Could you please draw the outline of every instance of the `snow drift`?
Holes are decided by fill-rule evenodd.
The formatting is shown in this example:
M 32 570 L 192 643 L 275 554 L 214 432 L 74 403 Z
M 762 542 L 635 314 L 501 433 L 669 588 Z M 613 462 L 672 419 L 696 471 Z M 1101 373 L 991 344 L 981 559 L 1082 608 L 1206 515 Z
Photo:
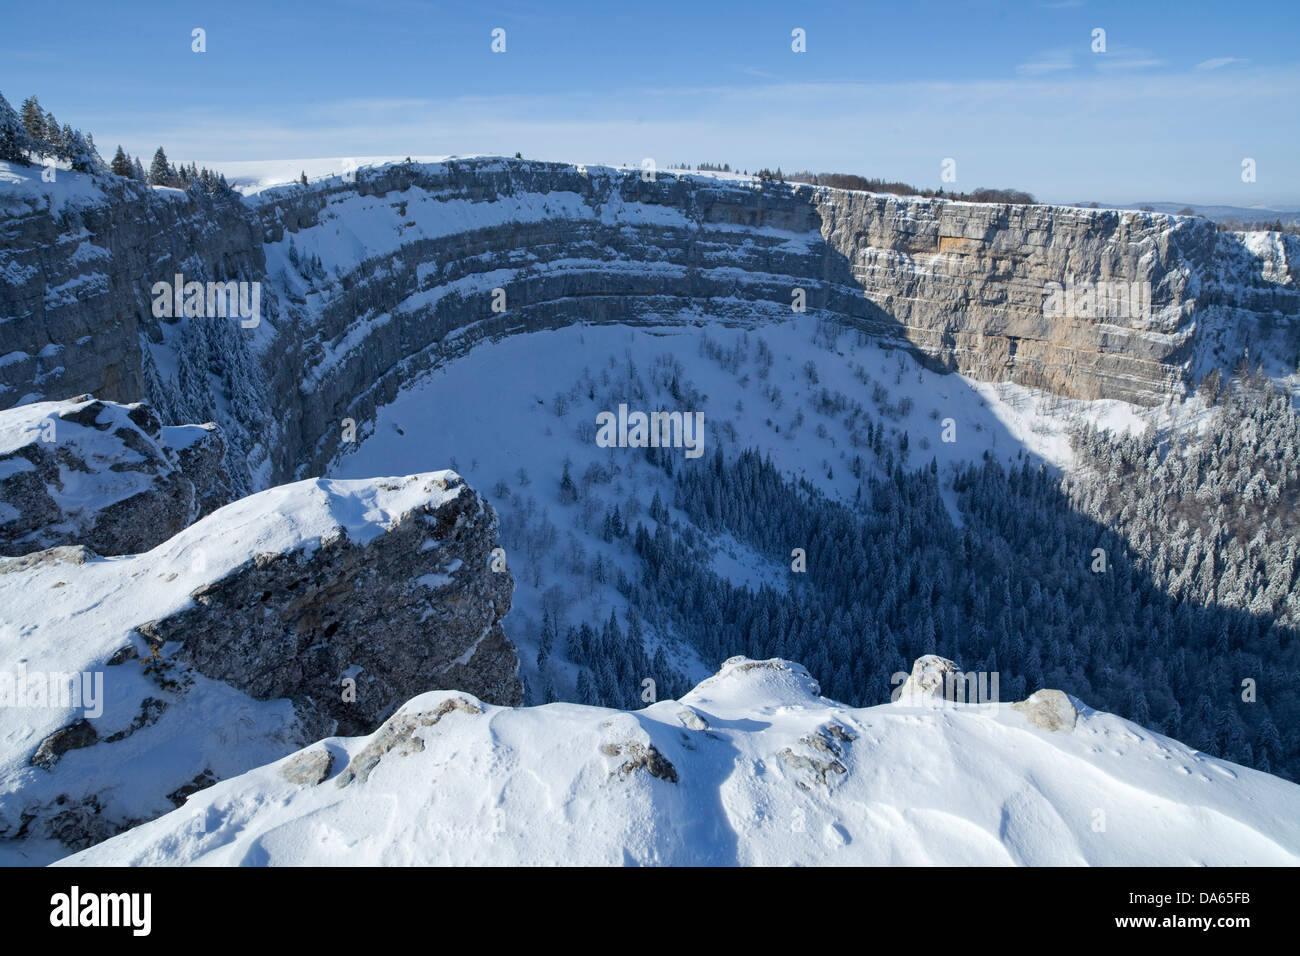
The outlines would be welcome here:
M 1300 786 L 1204 755 L 1114 716 L 1092 710 L 1064 695 L 1024 707 L 964 705 L 929 698 L 854 710 L 819 696 L 819 686 L 802 667 L 782 660 L 733 659 L 684 697 L 630 712 L 559 703 L 520 709 L 494 707 L 461 692 L 426 693 L 411 700 L 371 736 L 326 739 L 297 754 L 194 794 L 181 809 L 63 861 L 73 865 L 770 864 L 1009 865 L 1293 865 L 1300 862 Z M 1077 719 L 1074 725 L 1033 719 L 1063 702 Z

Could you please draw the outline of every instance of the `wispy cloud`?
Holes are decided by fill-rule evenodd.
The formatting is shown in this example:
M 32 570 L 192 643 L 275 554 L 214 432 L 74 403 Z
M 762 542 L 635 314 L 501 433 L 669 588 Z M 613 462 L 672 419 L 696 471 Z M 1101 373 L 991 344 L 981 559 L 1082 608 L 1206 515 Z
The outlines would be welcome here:
M 1092 54 L 1097 67 L 1102 70 L 1129 70 L 1152 69 L 1166 65 L 1166 61 L 1143 49 L 1122 46 L 1113 48 L 1105 53 Z
M 1020 64 L 1016 67 L 1016 72 L 1022 75 L 1037 76 L 1071 70 L 1077 68 L 1073 52 L 1065 47 L 1042 52 L 1027 61 Z
M 1196 66 L 1197 70 L 1216 70 L 1237 63 L 1248 63 L 1248 59 L 1228 56 L 1230 57 L 1225 57 L 1213 58 L 1203 61 Z
M 1110 71 L 1086 69 L 1083 52 L 1076 69 L 977 81 L 779 82 L 739 77 L 731 84 L 615 89 L 597 86 L 565 96 L 561 105 L 548 92 L 415 97 L 352 96 L 289 110 L 269 99 L 257 109 L 102 114 L 94 131 L 146 157 L 161 142 L 176 160 L 243 160 L 312 156 L 488 153 L 582 162 L 639 163 L 644 156 L 665 163 L 706 158 L 735 166 L 833 169 L 938 186 L 943 158 L 957 159 L 960 188 L 999 186 L 1027 189 L 1042 198 L 1069 201 L 1110 196 L 1119 188 L 1152 200 L 1207 203 L 1296 202 L 1300 168 L 1294 125 L 1275 123 L 1277 91 L 1300 89 L 1300 67 Z M 1257 157 L 1270 176 L 1248 187 L 1240 181 L 1241 156 Z M 1240 148 L 1187 150 L 1209 126 Z

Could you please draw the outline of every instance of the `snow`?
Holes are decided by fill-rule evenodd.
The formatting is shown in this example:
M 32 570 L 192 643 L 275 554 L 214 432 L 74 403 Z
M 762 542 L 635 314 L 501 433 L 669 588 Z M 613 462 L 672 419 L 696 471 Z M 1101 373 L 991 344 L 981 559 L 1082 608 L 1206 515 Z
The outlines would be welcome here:
M 249 161 L 196 161 L 196 165 L 208 168 L 225 175 L 230 185 L 245 196 L 254 196 L 272 187 L 299 182 L 301 174 L 305 172 L 310 181 L 324 179 L 362 168 L 403 162 L 405 156 L 365 156 Z M 452 158 L 447 156 L 413 156 L 413 161 L 423 163 L 433 163 Z
M 180 425 L 178 426 L 163 426 L 162 431 L 162 439 L 164 444 L 174 450 L 179 451 L 188 448 L 211 434 L 211 430 L 201 425 Z
M 0 161 L 0 215 L 22 215 L 25 210 L 46 209 L 51 217 L 58 217 L 67 209 L 97 204 L 106 201 L 107 197 L 93 175 L 71 171 L 66 168 L 55 168 L 53 182 L 46 182 L 43 178 L 44 167 L 39 165 L 23 166 L 14 162 Z
M 674 665 L 702 684 L 683 699 L 628 713 L 571 705 L 452 713 L 423 731 L 424 752 L 387 756 L 367 783 L 299 789 L 265 766 L 195 796 L 180 810 L 77 857 L 93 863 L 848 863 L 961 864 L 1300 863 L 1297 791 L 1292 784 L 1207 757 L 1113 716 L 1087 711 L 1073 734 L 1048 734 L 1013 711 L 854 709 L 823 699 L 799 666 L 729 662 L 720 674 L 673 638 L 647 627 L 648 653 L 663 645 Z M 860 454 L 869 473 L 886 466 L 856 440 L 840 414 L 819 414 L 812 401 L 823 388 L 858 402 L 889 430 L 886 447 L 910 437 L 910 468 L 935 460 L 952 517 L 960 521 L 950 483 L 956 467 L 989 456 L 1014 465 L 1022 456 L 1066 470 L 1074 466 L 1068 431 L 1084 421 L 1115 431 L 1202 427 L 1206 412 L 1196 401 L 1146 410 L 1121 402 L 1067 400 L 1011 383 L 983 383 L 925 370 L 903 349 L 823 328 L 813 312 L 753 329 L 720 328 L 700 311 L 637 316 L 639 326 L 570 327 L 487 343 L 408 384 L 322 478 L 296 483 L 232 504 L 148 554 L 0 575 L 0 670 L 95 671 L 123 644 L 141 644 L 129 625 L 181 609 L 194 589 L 261 553 L 313 549 L 334 533 L 366 541 L 429 494 L 418 479 L 369 479 L 452 466 L 492 501 L 507 527 L 548 522 L 588 552 L 632 573 L 633 559 L 555 495 L 566 460 L 576 482 L 593 466 L 614 476 L 588 490 L 591 499 L 653 526 L 645 512 L 656 490 L 671 509 L 672 481 L 628 449 L 599 449 L 583 432 L 635 369 L 643 380 L 658 361 L 676 363 L 706 422 L 705 451 L 759 447 L 785 472 L 845 501 L 858 489 L 849 463 Z M 291 234 L 300 256 L 319 256 L 327 275 L 400 254 L 413 243 L 506 224 L 577 218 L 626 227 L 744 233 L 797 256 L 817 249 L 820 233 L 693 222 L 673 207 L 625 200 L 617 189 L 599 206 L 572 192 L 515 192 L 479 202 L 419 187 L 381 197 L 327 192 L 317 226 Z M 287 702 L 256 702 L 227 686 L 199 678 L 185 708 L 172 708 L 157 726 L 113 747 L 69 752 L 59 768 L 88 792 L 114 787 L 116 806 L 144 816 L 156 810 L 151 781 L 187 766 L 232 774 L 283 755 L 290 717 Z M 536 637 L 542 608 L 557 586 L 565 596 L 560 624 L 602 621 L 627 604 L 611 583 L 595 584 L 557 558 L 519 563 L 508 633 L 520 648 L 523 675 L 540 691 Z M 429 307 L 445 296 L 505 287 L 522 273 L 514 266 L 441 283 L 437 266 L 417 265 L 418 290 L 391 312 L 359 315 L 306 372 L 306 392 L 396 315 Z M 301 171 L 318 181 L 401 156 L 203 164 L 224 171 L 251 205 L 269 205 L 292 193 Z M 0 709 L 0 799 L 40 778 L 26 763 L 36 743 L 80 713 L 55 707 L 38 710 Z M 61 170 L 54 184 L 40 182 L 40 169 L 0 165 L 0 214 L 105 201 L 94 178 Z M 810 782 L 780 756 L 832 723 L 856 734 L 829 786 Z M 737 584 L 781 586 L 789 570 L 723 534 L 707 539 L 716 572 Z M 306 282 L 288 261 L 289 236 L 265 246 L 269 272 L 308 303 L 293 319 L 312 324 L 340 284 Z M 681 274 L 673 264 L 577 257 L 528 263 L 525 273 Z M 626 758 L 600 752 L 629 742 L 654 746 L 677 768 L 678 782 L 617 770 Z M 1244 236 L 1250 269 L 1285 284 L 1289 245 L 1273 233 Z M 108 668 L 109 714 L 132 716 L 152 687 L 135 669 Z M 736 267 L 745 247 L 701 272 L 710 279 L 780 284 L 788 277 Z M 44 293 L 49 306 L 103 291 L 107 277 L 90 271 Z M 65 509 L 107 498 L 100 479 L 65 474 Z M 660 170 L 658 176 L 712 178 L 732 191 L 760 188 L 753 176 Z M 334 776 L 371 737 L 317 743 L 335 754 Z M 34 404 L 20 434 L 0 432 L 0 451 L 30 437 L 49 410 Z M 147 343 L 165 379 L 177 374 L 170 326 L 161 345 Z M 72 234 L 73 260 L 92 270 L 107 253 Z M 465 695 L 439 691 L 412 700 L 403 711 L 416 714 Z M 165 429 L 164 442 L 177 449 L 200 437 L 198 425 Z M 764 313 L 764 304 L 720 296 L 728 315 Z M 437 590 L 461 569 L 455 562 L 413 583 Z M 706 353 L 712 348 L 748 350 L 734 372 Z M 655 385 L 637 407 L 683 407 Z M 760 339 L 773 353 L 770 374 L 761 378 L 754 353 Z M 588 177 L 625 177 L 627 167 L 581 166 Z M 569 678 L 577 672 L 557 648 L 551 664 Z M 30 845 L 25 852 L 48 859 L 61 850 Z M 1226 307 L 1201 321 L 1231 325 Z M 269 347 L 274 331 L 264 322 L 258 348 Z M 60 441 L 82 426 L 59 422 Z M 385 282 L 387 262 L 366 280 Z M 900 205 L 934 200 L 891 196 Z M 458 157 L 413 157 L 434 164 Z M 940 437 L 950 421 L 957 441 Z M 12 351 L 0 363 L 29 359 Z
M 159 780 L 189 779 L 206 768 L 227 777 L 289 752 L 294 728 L 292 706 L 285 700 L 259 702 L 225 684 L 192 673 L 195 684 L 154 723 L 116 743 L 67 752 L 51 774 L 28 763 L 43 738 L 85 715 L 102 739 L 125 728 L 139 712 L 143 700 L 159 693 L 136 661 L 109 667 L 105 664 L 119 649 L 132 644 L 142 654 L 149 650 L 133 626 L 161 619 L 191 606 L 196 589 L 221 578 L 264 553 L 311 553 L 326 539 L 344 534 L 359 545 L 376 538 L 403 515 L 426 503 L 436 508 L 465 490 L 446 470 L 425 474 L 360 481 L 312 479 L 275 488 L 226 505 L 145 554 L 71 562 L 49 561 L 19 570 L 27 559 L 0 559 L 0 674 L 99 673 L 103 678 L 105 699 L 101 718 L 74 706 L 0 706 L 0 827 L 17 826 L 16 812 L 25 806 L 54 799 L 60 793 L 98 793 L 120 815 L 147 818 L 159 812 Z M 17 862 L 8 850 L 0 850 L 0 862 Z
M 618 543 L 603 542 L 599 520 L 585 528 L 581 506 L 559 504 L 556 494 L 566 458 L 577 483 L 593 465 L 613 475 L 610 484 L 593 484 L 586 492 L 608 509 L 618 504 L 631 521 L 629 498 L 640 505 L 636 520 L 654 528 L 646 512 L 656 491 L 671 509 L 673 481 L 631 449 L 600 449 L 584 430 L 603 409 L 600 383 L 607 372 L 617 393 L 630 361 L 643 379 L 659 359 L 680 363 L 681 379 L 701 393 L 701 403 L 688 409 L 662 390 L 635 406 L 704 412 L 706 457 L 722 444 L 729 452 L 760 447 L 785 474 L 807 480 L 826 493 L 851 502 L 859 483 L 849 470 L 852 457 L 862 455 L 868 469 L 884 467 L 866 447 L 854 447 L 842 413 L 822 417 L 810 402 L 823 388 L 860 402 L 874 419 L 910 434 L 910 468 L 937 462 L 951 516 L 961 521 L 950 479 L 956 466 L 982 461 L 985 452 L 1017 467 L 1022 454 L 1060 469 L 1072 466 L 1068 429 L 1087 421 L 1115 431 L 1141 431 L 1149 420 L 1169 421 L 1169 409 L 1144 410 L 1120 401 L 1075 402 L 1009 383 L 993 384 L 926 370 L 904 351 L 872 340 L 859 344 L 851 332 L 813 344 L 818 320 L 804 315 L 755 330 L 689 326 L 690 315 L 674 313 L 675 324 L 584 326 L 517 335 L 477 346 L 462 357 L 407 384 L 392 403 L 380 409 L 371 429 L 336 458 L 326 473 L 339 477 L 408 473 L 449 465 L 493 504 L 502 519 L 502 544 L 509 554 L 522 543 L 520 527 L 545 521 L 574 537 L 589 559 L 601 554 L 611 571 L 605 585 L 573 572 L 562 555 L 515 566 L 515 592 L 506 631 L 519 648 L 522 674 L 538 694 L 546 684 L 535 663 L 544 596 L 555 586 L 564 590 L 560 634 L 571 624 L 605 621 L 614 608 L 622 620 L 628 603 L 612 583 L 618 568 L 635 578 L 638 562 Z M 722 535 L 707 537 L 715 571 L 737 585 L 785 587 L 790 570 Z M 647 626 L 648 654 L 663 644 L 670 662 L 694 681 L 708 676 L 714 662 L 700 662 L 692 650 Z M 733 374 L 703 352 L 709 342 L 728 349 L 748 343 L 749 359 Z M 755 358 L 759 340 L 770 348 L 774 363 L 766 380 L 760 379 Z M 555 648 L 550 663 L 571 685 L 578 674 Z M 767 385 L 783 389 L 780 409 L 763 396 Z M 887 392 L 888 414 L 872 398 L 876 383 Z M 942 441 L 943 422 L 952 418 L 956 442 Z M 819 382 L 811 385 L 802 366 L 812 358 Z M 596 381 L 596 399 L 589 399 L 585 373 Z M 557 415 L 556 393 L 565 393 L 566 412 Z M 859 366 L 871 377 L 869 386 L 856 375 Z M 885 443 L 897 452 L 896 432 Z M 805 422 L 791 427 L 800 410 Z
M 341 785 L 348 763 L 379 736 L 328 739 L 309 748 L 333 756 L 329 779 L 317 785 L 290 783 L 278 772 L 284 760 L 197 792 L 178 810 L 64 860 L 67 865 L 792 865 L 1300 865 L 1300 786 L 1207 756 L 1115 716 L 1084 708 L 1073 732 L 1040 730 L 1012 708 L 882 706 L 854 709 L 820 697 L 814 680 L 797 664 L 736 658 L 686 696 L 629 712 L 559 703 L 520 709 L 492 707 L 458 692 L 430 692 L 408 702 L 396 715 L 427 715 L 413 733 L 423 744 L 385 752 L 367 778 Z M 672 772 L 634 766 L 651 747 L 671 764 Z M 815 764 L 839 763 L 820 782 Z
M 127 406 L 106 405 L 97 418 L 98 428 L 59 418 L 60 414 L 73 414 L 92 403 L 69 400 L 60 402 L 38 402 L 13 407 L 0 414 L 0 455 L 12 453 L 26 445 L 45 441 L 56 442 L 61 451 L 57 482 L 47 483 L 47 490 L 60 512 L 74 524 L 82 514 L 100 510 L 115 502 L 151 489 L 157 477 L 149 471 L 114 470 L 112 466 L 145 462 L 145 456 L 115 434 L 122 429 L 135 433 L 146 441 L 150 440 L 129 420 Z M 15 458 L 8 471 L 33 467 L 25 459 Z M 84 462 L 89 470 L 74 466 L 68 462 Z M 155 446 L 158 457 L 165 460 L 164 452 Z

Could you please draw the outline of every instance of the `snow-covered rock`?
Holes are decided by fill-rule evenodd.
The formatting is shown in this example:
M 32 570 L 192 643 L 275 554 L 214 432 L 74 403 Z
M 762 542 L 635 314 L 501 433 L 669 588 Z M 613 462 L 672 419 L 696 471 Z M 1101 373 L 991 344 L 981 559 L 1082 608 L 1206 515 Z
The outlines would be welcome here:
M 1072 731 L 1077 723 L 1079 707 L 1065 692 L 1055 689 L 1040 689 L 1032 694 L 1024 701 L 1013 703 L 1012 708 L 1020 712 L 1034 725 L 1048 731 Z
M 52 547 L 81 544 L 104 556 L 147 551 L 230 498 L 230 486 L 222 462 L 224 447 L 215 424 L 163 428 L 155 412 L 146 404 L 121 405 L 84 395 L 67 401 L 34 403 L 0 411 L 0 555 L 19 555 Z
M 196 788 L 277 758 L 327 733 L 368 733 L 409 696 L 438 687 L 465 688 L 496 704 L 518 704 L 517 660 L 499 622 L 510 608 L 511 575 L 491 569 L 498 522 L 492 509 L 452 471 L 362 481 L 308 480 L 263 492 L 219 509 L 145 554 L 103 559 L 80 547 L 58 548 L 0 561 L 0 837 L 56 838 L 73 847 L 85 846 L 164 811 Z
M 908 704 L 918 703 L 932 698 L 947 699 L 954 699 L 955 682 L 959 672 L 954 662 L 937 655 L 924 655 L 915 661 L 911 672 L 903 683 L 897 690 L 897 702 Z
M 65 860 L 70 865 L 227 865 L 515 864 L 1294 865 L 1300 862 L 1300 786 L 1207 756 L 1110 714 L 1083 709 L 1073 734 L 1046 732 L 1017 710 L 959 706 L 934 711 L 885 705 L 854 710 L 819 696 L 816 683 L 802 667 L 784 661 L 735 658 L 679 701 L 660 701 L 634 713 L 560 703 L 521 709 L 494 707 L 461 692 L 428 692 L 408 702 L 373 735 L 326 739 L 295 755 L 198 792 L 176 811 Z
M 162 429 L 162 442 L 175 456 L 182 471 L 195 486 L 197 517 L 203 517 L 233 500 L 234 494 L 225 463 L 226 446 L 219 429 L 213 421 L 201 424 L 167 426 Z

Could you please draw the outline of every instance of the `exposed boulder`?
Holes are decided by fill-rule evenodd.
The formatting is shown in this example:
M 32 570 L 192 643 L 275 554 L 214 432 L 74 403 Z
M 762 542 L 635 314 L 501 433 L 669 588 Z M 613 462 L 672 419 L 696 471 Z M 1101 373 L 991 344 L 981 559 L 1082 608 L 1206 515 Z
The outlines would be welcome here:
M 1031 724 L 1048 731 L 1061 731 L 1070 732 L 1074 730 L 1078 716 L 1078 709 L 1072 699 L 1060 689 L 1040 689 L 1025 700 L 1013 703 L 1010 707 L 1024 715 Z
M 911 673 L 895 692 L 894 697 L 895 702 L 914 706 L 936 699 L 950 699 L 950 692 L 954 686 L 959 671 L 953 661 L 936 655 L 925 655 L 915 660 Z
M 362 784 L 366 783 L 371 773 L 389 753 L 395 752 L 400 756 L 421 752 L 425 749 L 424 741 L 417 731 L 437 725 L 450 712 L 459 711 L 472 716 L 482 714 L 482 709 L 478 704 L 463 697 L 453 697 L 442 700 L 437 706 L 427 710 L 404 710 L 390 717 L 379 729 L 368 744 L 351 760 L 337 781 L 336 786 L 346 787 L 355 781 Z
M 333 754 L 323 747 L 313 747 L 293 755 L 280 766 L 280 774 L 288 782 L 303 786 L 315 786 L 326 780 L 333 765 Z
M 777 757 L 798 773 L 795 785 L 803 790 L 810 790 L 814 784 L 829 786 L 833 778 L 829 774 L 844 775 L 849 771 L 840 758 L 844 756 L 844 746 L 857 739 L 857 735 L 840 724 L 832 723 L 803 736 L 798 743 L 805 752 L 800 754 L 788 747 L 778 752 Z
M 34 403 L 0 411 L 0 555 L 20 555 L 58 546 L 83 545 L 102 555 L 132 554 L 150 550 L 229 498 L 230 485 L 222 463 L 224 447 L 214 425 L 165 429 L 147 404 L 120 405 L 84 395 L 67 401 Z
M 644 744 L 634 739 L 621 744 L 607 744 L 600 749 L 602 753 L 610 757 L 624 756 L 628 758 L 610 775 L 626 777 L 644 768 L 652 777 L 672 783 L 678 783 L 677 770 L 653 744 Z

